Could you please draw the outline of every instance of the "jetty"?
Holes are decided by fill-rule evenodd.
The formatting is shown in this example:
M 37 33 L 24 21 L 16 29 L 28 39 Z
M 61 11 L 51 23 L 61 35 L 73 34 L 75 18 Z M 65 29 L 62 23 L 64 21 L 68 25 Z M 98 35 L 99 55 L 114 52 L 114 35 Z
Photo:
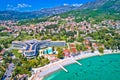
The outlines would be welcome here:
M 72 60 L 76 63 L 81 66 L 82 64 L 72 58 Z
M 68 72 L 68 70 L 64 68 L 61 64 L 58 65 L 66 72 Z
M 82 64 L 75 60 L 75 64 L 76 63 L 81 66 Z

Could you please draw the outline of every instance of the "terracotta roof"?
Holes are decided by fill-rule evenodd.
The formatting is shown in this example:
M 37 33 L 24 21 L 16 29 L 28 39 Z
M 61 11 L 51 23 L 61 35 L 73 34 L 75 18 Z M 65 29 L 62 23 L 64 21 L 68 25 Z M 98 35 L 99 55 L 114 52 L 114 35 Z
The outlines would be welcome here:
M 70 50 L 66 49 L 62 52 L 66 53 L 70 53 Z
M 70 47 L 75 47 L 75 44 L 70 44 Z
M 90 46 L 86 46 L 87 49 L 91 49 L 91 47 Z
M 77 49 L 75 48 L 71 48 L 72 52 L 76 53 L 77 51 Z
M 97 47 L 97 44 L 95 43 L 91 44 L 95 47 Z

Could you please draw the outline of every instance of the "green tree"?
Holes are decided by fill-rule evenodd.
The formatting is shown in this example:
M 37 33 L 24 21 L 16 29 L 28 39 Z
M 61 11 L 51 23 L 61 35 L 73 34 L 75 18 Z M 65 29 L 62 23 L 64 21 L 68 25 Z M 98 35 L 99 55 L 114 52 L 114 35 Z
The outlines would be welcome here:
M 95 50 L 92 46 L 91 48 L 91 52 L 94 53 Z
M 57 48 L 58 53 L 57 57 L 61 59 L 65 58 L 64 57 L 64 54 L 61 48 Z
M 56 41 L 57 39 L 56 35 L 55 37 L 54 35 L 52 38 L 52 41 Z
M 0 53 L 2 51 L 2 47 L 0 45 Z
M 78 44 L 76 44 L 76 48 L 78 52 L 79 51 L 81 50 L 81 46 Z
M 82 42 L 84 40 L 83 37 L 78 37 L 77 40 L 78 42 Z
M 98 50 L 102 55 L 104 52 L 104 48 L 103 47 L 99 47 Z
M 86 47 L 82 42 L 81 46 L 81 50 L 86 51 L 88 49 Z

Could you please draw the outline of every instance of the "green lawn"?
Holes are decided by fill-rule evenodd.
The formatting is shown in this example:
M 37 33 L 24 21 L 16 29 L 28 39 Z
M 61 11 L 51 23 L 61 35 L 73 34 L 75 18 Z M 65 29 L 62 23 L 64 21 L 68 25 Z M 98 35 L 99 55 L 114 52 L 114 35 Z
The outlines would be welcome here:
M 21 57 L 22 53 L 19 53 L 17 49 L 14 49 L 11 51 L 18 59 L 20 55 Z

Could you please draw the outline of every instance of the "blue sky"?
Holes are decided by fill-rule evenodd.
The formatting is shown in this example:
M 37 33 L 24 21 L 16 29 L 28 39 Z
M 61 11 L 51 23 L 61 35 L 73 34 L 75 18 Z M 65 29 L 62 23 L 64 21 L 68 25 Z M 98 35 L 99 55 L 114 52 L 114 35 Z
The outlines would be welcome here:
M 0 0 L 0 11 L 3 10 L 12 10 L 25 11 L 29 11 L 40 10 L 42 8 L 49 8 L 57 6 L 69 4 L 70 5 L 76 4 L 75 5 L 83 4 L 90 1 L 94 1 L 92 0 Z

